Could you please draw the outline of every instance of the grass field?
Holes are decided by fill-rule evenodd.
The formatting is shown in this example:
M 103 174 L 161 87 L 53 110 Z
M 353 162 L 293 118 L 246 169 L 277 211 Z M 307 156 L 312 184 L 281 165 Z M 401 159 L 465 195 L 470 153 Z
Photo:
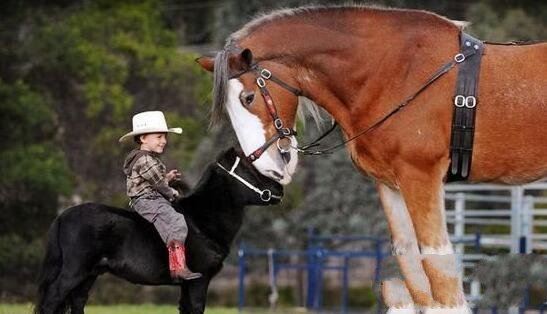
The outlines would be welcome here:
M 102 306 L 94 305 L 86 306 L 85 314 L 162 314 L 174 314 L 178 313 L 177 307 L 173 305 L 158 305 L 147 304 L 143 305 L 122 305 Z M 0 314 L 32 314 L 32 304 L 0 304 Z M 236 314 L 238 313 L 237 309 L 217 308 L 210 308 L 205 311 L 206 314 Z
M 144 304 L 140 305 L 111 305 L 107 306 L 99 305 L 92 305 L 86 306 L 85 311 L 86 314 L 177 314 L 179 309 L 174 305 L 165 305 Z M 272 314 L 268 309 L 248 309 L 240 313 L 236 308 L 223 308 L 213 307 L 206 309 L 205 314 Z M 33 309 L 31 304 L 0 304 L 0 314 L 31 314 Z M 274 313 L 285 314 L 302 314 L 307 312 L 300 308 L 283 308 L 278 310 Z M 328 314 L 328 312 L 323 313 Z

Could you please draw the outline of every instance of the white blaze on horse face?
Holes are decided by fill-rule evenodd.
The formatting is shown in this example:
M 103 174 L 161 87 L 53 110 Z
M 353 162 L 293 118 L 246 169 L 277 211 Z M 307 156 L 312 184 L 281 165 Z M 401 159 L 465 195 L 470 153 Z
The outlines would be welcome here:
M 241 104 L 239 96 L 244 87 L 238 79 L 231 79 L 228 83 L 228 94 L 226 108 L 233 128 L 243 151 L 247 156 L 260 147 L 266 142 L 265 129 L 263 124 L 259 118 L 251 113 Z M 298 158 L 296 151 L 293 149 L 290 151 L 291 157 L 289 164 L 285 164 L 275 144 L 272 144 L 253 164 L 260 173 L 275 180 L 284 185 L 290 183 L 293 175 L 295 171 Z M 297 145 L 296 139 L 291 137 L 294 145 Z

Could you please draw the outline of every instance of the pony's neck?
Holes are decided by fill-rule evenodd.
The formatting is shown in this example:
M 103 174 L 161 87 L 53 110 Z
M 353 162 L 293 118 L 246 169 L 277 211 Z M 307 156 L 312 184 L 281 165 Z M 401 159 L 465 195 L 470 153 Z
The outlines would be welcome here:
M 186 218 L 202 233 L 219 244 L 227 250 L 230 246 L 241 226 L 244 214 L 244 205 L 229 193 L 223 193 L 218 191 L 222 191 L 227 187 L 223 177 L 214 173 L 213 169 L 209 168 L 204 175 L 194 190 L 186 197 L 180 200 L 176 206 L 179 210 L 182 209 Z
M 431 13 L 407 10 L 382 10 L 355 8 L 330 14 L 325 11 L 310 12 L 300 17 L 297 14 L 275 19 L 261 27 L 257 27 L 239 42 L 241 47 L 251 47 L 260 59 L 290 64 L 290 70 L 306 96 L 322 107 L 332 115 L 347 133 L 353 133 L 371 121 L 359 121 L 359 126 L 355 124 L 355 115 L 364 111 L 360 116 L 373 121 L 386 110 L 386 106 L 399 102 L 420 84 L 439 66 L 451 57 L 451 51 L 457 47 L 457 36 L 459 29 L 453 22 Z M 277 46 L 284 50 L 276 51 Z

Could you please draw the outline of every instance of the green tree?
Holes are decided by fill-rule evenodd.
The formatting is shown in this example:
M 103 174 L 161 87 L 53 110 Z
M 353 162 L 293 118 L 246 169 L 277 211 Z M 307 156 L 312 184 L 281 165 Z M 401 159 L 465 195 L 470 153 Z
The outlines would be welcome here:
M 206 109 L 198 104 L 209 84 L 205 77 L 194 65 L 195 56 L 178 50 L 175 33 L 166 26 L 159 1 L 144 1 L 139 3 L 96 1 L 77 5 L 67 11 L 54 11 L 38 20 L 23 42 L 21 53 L 25 60 L 34 60 L 31 67 L 23 73 L 25 80 L 37 88 L 44 97 L 48 98 L 59 121 L 60 143 L 67 154 L 69 166 L 76 173 L 78 193 L 97 201 L 119 200 L 118 205 L 122 203 L 124 188 L 123 177 L 120 169 L 127 146 L 120 146 L 116 139 L 131 127 L 130 121 L 133 113 L 146 110 L 164 110 L 171 124 L 182 124 L 186 132 L 182 138 L 174 137 L 170 144 L 172 152 L 191 151 L 205 132 Z M 189 153 L 173 153 L 166 158 L 173 164 L 190 161 Z
M 509 1 L 500 3 L 497 1 L 483 0 L 471 5 L 467 12 L 467 20 L 471 22 L 470 31 L 484 40 L 501 42 L 514 41 L 543 40 L 547 39 L 547 4 L 543 2 L 531 2 L 525 1 L 513 3 Z

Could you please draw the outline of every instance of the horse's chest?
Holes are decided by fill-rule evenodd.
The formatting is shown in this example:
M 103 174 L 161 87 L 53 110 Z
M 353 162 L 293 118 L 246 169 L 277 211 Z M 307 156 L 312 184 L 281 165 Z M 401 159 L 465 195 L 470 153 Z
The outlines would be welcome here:
M 394 176 L 393 176 L 389 166 L 386 162 L 372 154 L 368 151 L 361 147 L 361 148 L 357 145 L 351 145 L 349 149 L 352 160 L 361 173 L 367 176 L 383 182 L 394 182 Z

